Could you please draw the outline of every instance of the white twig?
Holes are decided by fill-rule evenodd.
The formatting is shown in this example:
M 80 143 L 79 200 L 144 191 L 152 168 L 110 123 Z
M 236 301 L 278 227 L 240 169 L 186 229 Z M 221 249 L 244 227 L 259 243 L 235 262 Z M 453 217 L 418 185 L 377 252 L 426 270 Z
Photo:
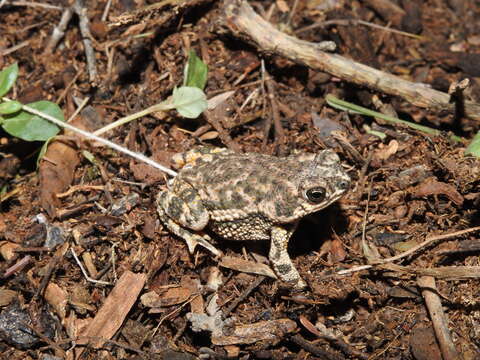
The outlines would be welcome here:
M 87 281 L 104 285 L 111 285 L 111 283 L 105 281 L 92 279 L 93 278 L 89 277 L 79 259 L 74 249 L 72 248 L 70 249 L 73 256 L 81 270 L 82 274 L 83 274 Z
M 81 103 L 74 112 L 69 118 L 66 122 L 68 123 L 74 119 L 83 109 L 89 100 L 91 98 L 87 97 L 83 99 Z
M 101 18 L 101 21 L 104 22 L 107 20 L 108 15 L 111 5 L 112 1 L 110 0 L 108 0 L 106 5 L 105 6 L 104 11 Z
M 41 117 L 52 122 L 60 127 L 66 128 L 79 134 L 91 140 L 93 140 L 103 144 L 117 151 L 128 155 L 153 167 L 166 173 L 171 176 L 175 177 L 177 174 L 176 172 L 158 163 L 142 154 L 132 151 L 108 140 L 100 137 L 81 129 L 57 119 L 47 114 L 30 107 L 26 105 L 22 105 L 22 109 L 28 112 Z M 3 101 L 13 101 L 8 98 L 3 97 Z

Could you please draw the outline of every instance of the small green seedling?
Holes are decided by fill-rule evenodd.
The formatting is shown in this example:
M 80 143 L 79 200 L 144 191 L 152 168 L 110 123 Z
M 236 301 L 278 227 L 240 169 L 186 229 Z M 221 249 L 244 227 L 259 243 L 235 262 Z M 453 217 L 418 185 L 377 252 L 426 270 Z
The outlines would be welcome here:
M 442 131 L 428 127 L 389 116 L 339 99 L 329 94 L 326 96 L 326 100 L 329 105 L 335 108 L 343 111 L 347 111 L 352 113 L 365 115 L 383 119 L 388 122 L 405 125 L 413 129 L 432 135 L 440 135 Z M 465 155 L 471 155 L 480 158 L 480 130 L 474 137 L 465 150 Z M 450 140 L 456 142 L 466 143 L 466 140 L 456 135 L 450 134 L 449 137 Z M 379 136 L 383 139 L 379 134 L 374 134 Z
M 61 130 L 56 125 L 36 115 L 27 112 L 22 109 L 23 105 L 17 101 L 11 101 L 2 97 L 10 91 L 14 84 L 18 76 L 18 64 L 15 63 L 0 71 L 0 126 L 9 134 L 27 141 L 42 141 L 47 142 Z M 64 116 L 62 111 L 58 105 L 49 101 L 38 101 L 26 105 L 47 114 L 59 120 L 64 121 Z
M 351 113 L 364 115 L 382 119 L 385 121 L 396 124 L 401 124 L 408 127 L 428 134 L 435 135 L 440 135 L 442 132 L 439 130 L 435 129 L 415 123 L 410 122 L 400 119 L 383 114 L 343 100 L 337 98 L 330 94 L 326 95 L 326 102 L 331 106 L 342 111 L 346 111 Z M 452 134 L 449 137 L 452 141 L 457 142 L 462 142 L 465 140 L 460 137 Z
M 174 89 L 171 97 L 166 100 L 152 106 L 148 108 L 120 119 L 94 132 L 94 135 L 98 136 L 117 127 L 139 118 L 155 112 L 175 110 L 183 117 L 194 119 L 198 117 L 201 113 L 207 109 L 207 99 L 203 89 L 207 81 L 207 65 L 196 55 L 194 51 L 190 51 L 189 55 L 189 59 L 184 72 L 184 82 L 183 86 Z
M 194 50 L 190 50 L 189 55 L 188 61 L 184 71 L 184 80 L 183 87 L 195 87 L 203 90 L 207 82 L 208 67 L 196 54 Z

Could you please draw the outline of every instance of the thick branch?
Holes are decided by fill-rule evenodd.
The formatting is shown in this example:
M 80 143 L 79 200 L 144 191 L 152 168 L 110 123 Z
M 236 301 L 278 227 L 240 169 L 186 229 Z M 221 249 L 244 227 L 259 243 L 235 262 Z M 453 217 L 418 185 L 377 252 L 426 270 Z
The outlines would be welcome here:
M 245 0 L 224 0 L 224 10 L 226 25 L 233 34 L 255 44 L 260 50 L 283 56 L 295 62 L 317 70 L 323 71 L 350 82 L 392 95 L 399 96 L 414 105 L 436 111 L 447 111 L 451 113 L 455 111 L 454 104 L 450 102 L 451 98 L 448 94 L 432 89 L 426 84 L 410 82 L 399 77 L 353 61 L 337 54 L 330 54 L 320 50 L 319 45 L 295 38 L 279 31 L 257 14 L 253 10 Z M 466 100 L 465 104 L 465 115 L 471 119 L 480 120 L 480 104 Z

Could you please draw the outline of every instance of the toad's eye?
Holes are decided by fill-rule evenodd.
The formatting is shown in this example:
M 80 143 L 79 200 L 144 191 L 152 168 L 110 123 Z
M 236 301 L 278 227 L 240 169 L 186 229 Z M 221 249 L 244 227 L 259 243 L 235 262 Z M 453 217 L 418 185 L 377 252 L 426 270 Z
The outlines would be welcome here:
M 350 182 L 346 180 L 341 180 L 338 184 L 338 188 L 342 190 L 347 190 L 350 186 Z
M 313 202 L 314 203 L 318 203 L 322 202 L 325 198 L 326 194 L 326 192 L 325 188 L 321 187 L 315 187 L 308 190 L 307 189 L 306 195 L 309 201 Z

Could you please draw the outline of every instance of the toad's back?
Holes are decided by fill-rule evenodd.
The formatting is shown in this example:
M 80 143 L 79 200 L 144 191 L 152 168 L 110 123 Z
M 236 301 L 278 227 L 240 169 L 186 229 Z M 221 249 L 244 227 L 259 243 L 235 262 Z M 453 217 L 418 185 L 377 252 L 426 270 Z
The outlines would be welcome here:
M 210 211 L 213 220 L 222 220 L 226 217 L 237 219 L 260 213 L 274 221 L 280 216 L 293 216 L 293 210 L 298 204 L 298 192 L 297 185 L 299 177 L 311 161 L 308 156 L 280 158 L 256 153 L 238 154 L 228 152 L 216 154 L 211 157 L 203 157 L 195 160 L 190 166 L 185 166 L 180 172 L 177 178 L 191 184 L 198 192 L 206 208 Z

